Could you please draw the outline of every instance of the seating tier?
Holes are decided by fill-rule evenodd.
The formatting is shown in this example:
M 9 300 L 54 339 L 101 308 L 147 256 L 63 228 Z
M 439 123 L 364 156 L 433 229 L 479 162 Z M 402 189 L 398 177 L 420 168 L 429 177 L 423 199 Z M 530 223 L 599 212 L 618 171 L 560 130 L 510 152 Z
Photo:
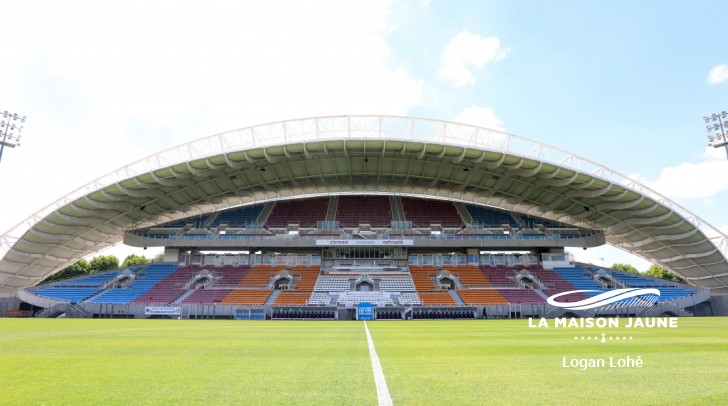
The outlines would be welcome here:
M 272 291 L 270 290 L 233 290 L 219 303 L 223 305 L 239 305 L 260 306 L 265 304 Z
M 392 218 L 390 202 L 388 196 L 339 196 L 336 218 L 342 226 L 351 227 L 356 227 L 363 223 L 367 223 L 374 227 L 390 227 Z
M 462 227 L 464 224 L 457 210 L 452 202 L 402 197 L 401 200 L 406 220 L 411 221 L 413 226 L 418 227 L 428 227 L 432 224 L 439 224 L 445 227 Z
M 282 291 L 281 291 L 272 305 L 277 306 L 285 306 L 289 305 L 304 306 L 308 303 L 309 298 L 311 297 L 311 292 Z
M 276 202 L 274 207 L 265 224 L 270 227 L 285 227 L 291 224 L 298 224 L 302 227 L 315 227 L 318 221 L 324 221 L 326 217 L 329 201 L 328 197 L 320 198 L 298 199 L 293 200 Z
M 486 290 L 479 289 L 481 290 L 459 290 L 458 293 L 465 304 L 472 305 L 494 305 L 507 304 L 510 302 L 500 294 L 499 291 L 490 289 Z
M 423 305 L 439 305 L 456 306 L 457 304 L 450 294 L 447 292 L 418 292 L 419 297 Z

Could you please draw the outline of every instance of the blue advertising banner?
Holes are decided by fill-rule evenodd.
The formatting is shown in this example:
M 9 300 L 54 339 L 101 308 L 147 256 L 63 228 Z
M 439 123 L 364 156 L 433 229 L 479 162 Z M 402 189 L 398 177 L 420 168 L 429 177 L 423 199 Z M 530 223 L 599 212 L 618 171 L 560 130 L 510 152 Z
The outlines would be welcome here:
M 367 302 L 363 302 L 358 304 L 357 309 L 357 320 L 373 320 L 374 314 L 374 308 L 373 304 Z

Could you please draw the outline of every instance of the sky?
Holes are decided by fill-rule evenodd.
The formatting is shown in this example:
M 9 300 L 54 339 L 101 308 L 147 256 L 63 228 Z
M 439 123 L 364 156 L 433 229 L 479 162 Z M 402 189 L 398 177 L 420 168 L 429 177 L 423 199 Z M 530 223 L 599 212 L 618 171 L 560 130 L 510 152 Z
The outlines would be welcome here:
M 709 223 L 728 233 L 728 163 L 725 150 L 708 147 L 702 116 L 728 109 L 728 52 L 722 44 L 728 36 L 728 2 L 716 1 L 499 1 L 215 1 L 59 1 L 5 0 L 0 27 L 4 55 L 0 64 L 0 109 L 27 116 L 20 148 L 5 150 L 0 162 L 0 232 L 8 230 L 70 192 L 129 163 L 166 149 L 217 133 L 273 121 L 323 115 L 358 114 L 407 115 L 462 122 L 502 130 L 561 148 L 634 178 L 685 207 Z M 612 247 L 573 251 L 578 260 L 603 265 L 626 261 L 645 271 L 649 263 Z M 130 253 L 151 254 L 122 248 L 105 252 L 120 256 Z

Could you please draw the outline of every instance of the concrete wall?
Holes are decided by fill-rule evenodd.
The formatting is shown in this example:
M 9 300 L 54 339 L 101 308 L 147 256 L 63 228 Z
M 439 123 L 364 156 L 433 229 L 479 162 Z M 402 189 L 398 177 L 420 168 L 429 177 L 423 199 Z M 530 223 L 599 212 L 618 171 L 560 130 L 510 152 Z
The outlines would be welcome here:
M 5 296 L 0 298 L 0 317 L 4 317 L 7 311 L 15 311 L 19 310 L 19 305 L 20 307 L 21 301 L 13 296 Z
M 712 307 L 713 315 L 718 316 L 728 316 L 728 295 L 716 295 L 711 297 L 711 301 L 710 302 Z

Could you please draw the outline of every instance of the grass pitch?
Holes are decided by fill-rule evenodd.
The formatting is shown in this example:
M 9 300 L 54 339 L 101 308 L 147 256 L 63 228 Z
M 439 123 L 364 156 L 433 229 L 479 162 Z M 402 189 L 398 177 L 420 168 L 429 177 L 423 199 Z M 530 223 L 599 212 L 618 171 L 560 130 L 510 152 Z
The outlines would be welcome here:
M 127 404 L 228 404 L 377 405 L 377 397 L 364 328 L 362 322 L 148 320 L 0 319 L 0 404 Z M 678 329 L 539 329 L 529 328 L 527 320 L 482 321 L 377 321 L 368 323 L 394 405 L 453 404 L 726 404 L 728 400 L 728 318 L 680 318 Z M 563 368 L 563 360 L 623 358 L 641 356 L 643 368 Z M 607 337 L 633 337 L 623 341 L 580 340 L 580 336 L 600 337 L 603 331 Z

